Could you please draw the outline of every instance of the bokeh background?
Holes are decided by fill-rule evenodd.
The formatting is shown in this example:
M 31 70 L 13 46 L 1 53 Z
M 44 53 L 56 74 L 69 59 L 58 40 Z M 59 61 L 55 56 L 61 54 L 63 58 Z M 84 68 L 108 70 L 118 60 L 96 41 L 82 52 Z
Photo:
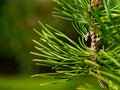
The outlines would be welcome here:
M 56 18 L 52 16 L 53 8 L 55 5 L 52 0 L 0 0 L 0 90 L 51 90 L 49 89 L 56 90 L 62 90 L 60 89 L 67 90 L 75 90 L 74 87 L 76 87 L 77 83 L 74 83 L 77 81 L 72 81 L 72 83 L 68 83 L 64 84 L 65 83 L 60 83 L 56 85 L 49 85 L 41 87 L 39 84 L 43 82 L 51 80 L 53 81 L 53 79 L 49 78 L 31 78 L 30 76 L 36 73 L 50 72 L 52 71 L 48 68 L 47 68 L 36 66 L 32 60 L 34 56 L 29 54 L 30 51 L 34 51 L 34 44 L 31 39 L 37 39 L 40 37 L 33 31 L 33 27 L 41 31 L 39 23 L 38 25 L 38 20 L 41 20 L 44 24 L 48 24 L 60 30 L 65 33 L 70 37 L 73 39 L 76 39 L 76 32 L 74 32 L 71 23 L 68 21 L 63 20 Z

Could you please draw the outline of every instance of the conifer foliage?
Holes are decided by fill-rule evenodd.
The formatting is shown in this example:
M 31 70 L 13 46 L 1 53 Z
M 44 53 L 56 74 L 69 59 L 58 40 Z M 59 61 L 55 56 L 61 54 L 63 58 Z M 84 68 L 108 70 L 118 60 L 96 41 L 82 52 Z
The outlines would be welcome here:
M 34 40 L 32 41 L 36 44 L 35 48 L 40 52 L 32 52 L 30 53 L 41 57 L 37 59 L 33 59 L 37 64 L 43 66 L 50 67 L 56 71 L 56 72 L 53 73 L 37 74 L 33 76 L 50 76 L 62 78 L 69 80 L 75 77 L 77 77 L 87 75 L 91 75 L 97 78 L 98 82 L 102 88 L 106 88 L 108 90 L 120 90 L 120 0 L 52 0 L 59 5 L 56 9 L 55 7 L 53 12 L 54 16 L 60 18 L 65 19 L 70 21 L 75 29 L 79 35 L 78 40 L 78 42 L 76 42 L 71 39 L 67 36 L 58 30 L 54 28 L 49 25 L 48 24 L 44 25 L 39 21 L 40 24 L 43 29 L 42 31 L 37 31 L 35 28 L 34 30 L 40 37 L 39 41 Z M 88 42 L 90 42 L 90 46 L 87 45 Z M 85 90 L 87 89 L 82 89 Z

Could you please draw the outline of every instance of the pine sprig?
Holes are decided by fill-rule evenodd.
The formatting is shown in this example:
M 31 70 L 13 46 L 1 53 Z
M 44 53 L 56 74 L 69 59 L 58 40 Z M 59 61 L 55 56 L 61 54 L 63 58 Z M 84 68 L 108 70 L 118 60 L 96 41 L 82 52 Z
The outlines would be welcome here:
M 50 66 L 51 67 L 56 70 L 57 74 L 58 72 L 60 73 L 64 73 L 62 74 L 68 73 L 66 74 L 74 75 L 75 73 L 80 71 L 80 69 L 85 72 L 86 72 L 86 68 L 82 68 L 85 63 L 86 65 L 85 60 L 89 59 L 90 50 L 89 49 L 87 46 L 86 47 L 83 41 L 82 43 L 80 39 L 79 41 L 81 42 L 78 44 L 62 33 L 60 32 L 48 25 L 44 26 L 41 22 L 39 22 L 42 26 L 45 29 L 41 32 L 43 33 L 40 33 L 36 30 L 34 28 L 35 32 L 36 32 L 41 36 L 40 41 L 41 42 L 33 40 L 38 46 L 35 46 L 35 48 L 39 51 L 40 51 L 39 53 L 31 52 L 33 54 L 45 59 L 36 59 L 32 60 L 35 61 L 41 65 L 45 65 L 46 64 Z M 57 36 L 63 38 L 67 40 L 67 42 L 63 41 L 56 37 Z M 51 29 L 56 32 L 53 35 L 47 28 L 47 26 L 50 30 Z
M 77 43 L 64 34 L 58 30 L 48 25 L 43 25 L 39 20 L 39 23 L 43 29 L 42 31 L 39 31 L 35 29 L 34 30 L 40 37 L 40 41 L 33 40 L 33 42 L 36 43 L 35 49 L 36 47 L 37 51 L 38 52 L 32 52 L 30 53 L 41 57 L 39 59 L 35 59 L 32 61 L 35 61 L 37 65 L 43 66 L 50 67 L 56 71 L 56 72 L 52 73 L 38 74 L 32 76 L 49 76 L 57 78 L 63 78 L 69 80 L 73 79 L 71 78 L 87 75 L 92 75 L 97 78 L 99 82 L 104 89 L 104 87 L 110 90 L 119 90 L 120 88 L 119 83 L 120 85 L 120 45 L 119 47 L 120 39 L 120 23 L 119 25 L 120 17 L 120 0 L 101 0 L 100 6 L 96 6 L 95 3 L 92 3 L 93 6 L 91 8 L 91 0 L 68 0 L 70 1 L 64 0 L 54 0 L 59 6 L 59 7 L 54 9 L 54 13 L 53 11 L 54 16 L 65 19 L 71 21 L 74 28 L 78 33 L 81 37 L 78 37 L 78 43 Z M 87 42 L 85 36 L 89 33 L 91 28 L 93 29 L 96 34 L 95 37 L 99 36 L 100 38 L 98 45 L 95 45 L 100 49 L 95 51 L 95 52 L 91 50 L 91 47 L 86 45 Z M 90 34 L 87 38 L 91 37 Z

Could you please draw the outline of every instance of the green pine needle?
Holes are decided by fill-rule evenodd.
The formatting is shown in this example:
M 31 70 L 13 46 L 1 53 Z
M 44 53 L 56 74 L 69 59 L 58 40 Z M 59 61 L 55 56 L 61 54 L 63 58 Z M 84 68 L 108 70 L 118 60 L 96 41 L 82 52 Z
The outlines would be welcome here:
M 37 65 L 49 67 L 57 72 L 51 73 L 37 74 L 32 76 L 32 77 L 37 76 L 47 77 L 48 76 L 56 78 L 63 78 L 68 80 L 68 81 L 75 77 L 78 77 L 86 75 L 92 75 L 103 81 L 106 85 L 108 90 L 120 90 L 120 38 L 120 0 L 101 0 L 101 2 L 100 6 L 96 7 L 95 6 L 96 10 L 92 10 L 90 6 L 90 0 L 52 0 L 55 2 L 60 6 L 55 8 L 54 9 L 54 13 L 53 11 L 54 16 L 71 21 L 74 28 L 80 36 L 78 38 L 78 42 L 76 42 L 58 30 L 46 24 L 46 25 L 43 24 L 39 21 L 40 26 L 42 27 L 42 30 L 39 30 L 33 29 L 40 37 L 39 41 L 34 40 L 32 41 L 36 44 L 35 48 L 38 50 L 35 52 L 30 52 L 31 54 L 39 56 L 39 58 L 37 59 L 33 59 L 33 60 L 36 64 Z M 87 46 L 84 39 L 85 35 L 90 31 L 88 30 L 92 27 L 93 28 L 100 38 L 99 45 L 99 51 L 95 53 L 90 50 L 90 47 Z M 91 14 L 95 18 L 91 19 Z M 97 58 L 95 59 L 97 60 L 92 60 L 93 57 Z M 47 85 L 45 84 L 47 83 L 43 84 L 41 85 Z

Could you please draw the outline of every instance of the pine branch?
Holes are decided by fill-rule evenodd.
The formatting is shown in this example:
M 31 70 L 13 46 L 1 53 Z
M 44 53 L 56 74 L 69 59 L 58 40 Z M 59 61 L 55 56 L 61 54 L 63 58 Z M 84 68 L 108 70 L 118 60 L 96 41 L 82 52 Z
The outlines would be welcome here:
M 101 86 L 110 90 L 119 90 L 120 88 L 119 83 L 120 85 L 120 45 L 119 47 L 120 39 L 120 26 L 119 22 L 120 12 L 120 0 L 68 0 L 54 0 L 59 6 L 60 7 L 54 9 L 55 11 L 53 12 L 54 16 L 64 19 L 70 20 L 72 23 L 74 28 L 78 33 L 81 36 L 77 38 L 79 43 L 77 43 L 58 30 L 48 25 L 43 25 L 39 20 L 39 23 L 43 29 L 42 31 L 39 31 L 35 29 L 34 30 L 40 37 L 39 41 L 34 40 L 32 41 L 36 44 L 35 48 L 39 51 L 37 52 L 32 52 L 30 53 L 41 57 L 37 59 L 32 60 L 38 65 L 43 66 L 50 67 L 56 71 L 56 72 L 53 73 L 37 74 L 34 76 L 50 76 L 60 78 L 58 77 L 63 78 L 68 81 L 75 77 L 79 77 L 85 75 L 92 75 L 97 78 Z M 90 45 L 87 44 L 90 42 Z

